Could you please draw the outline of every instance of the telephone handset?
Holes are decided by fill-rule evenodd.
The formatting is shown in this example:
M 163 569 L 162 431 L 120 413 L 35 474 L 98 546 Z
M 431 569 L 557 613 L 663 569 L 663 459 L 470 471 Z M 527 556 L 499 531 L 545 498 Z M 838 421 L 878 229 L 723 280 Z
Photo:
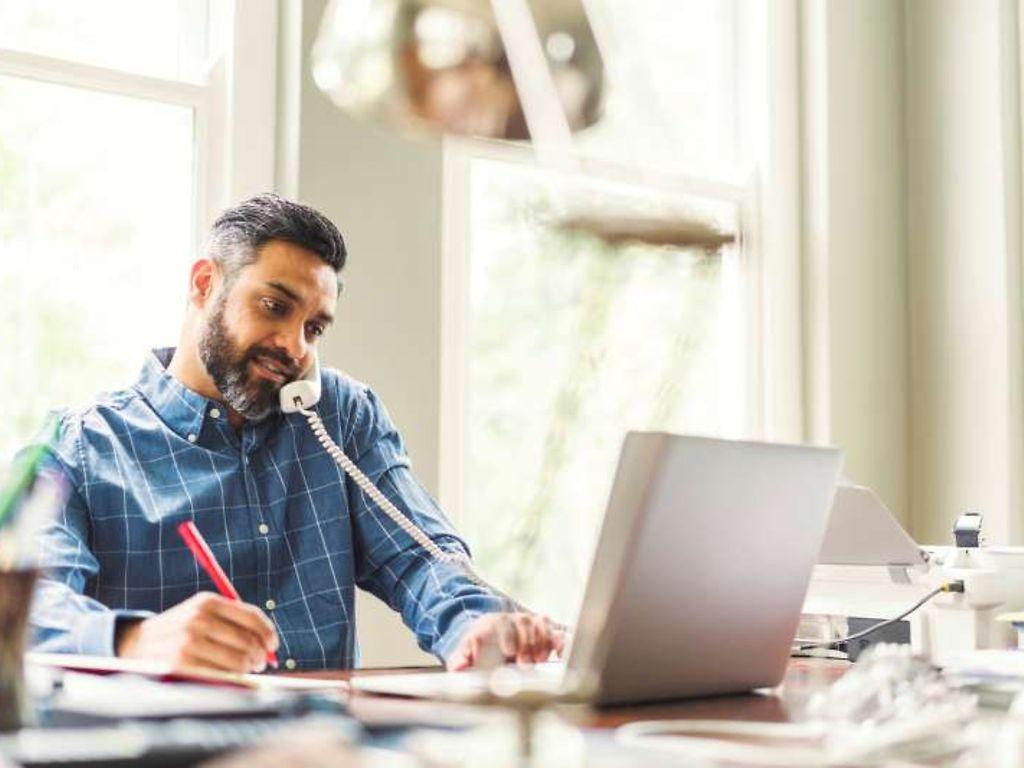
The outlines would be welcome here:
M 468 557 L 460 553 L 451 553 L 443 550 L 387 498 L 331 438 L 318 414 L 311 409 L 320 399 L 322 393 L 319 360 L 315 357 L 312 366 L 302 377 L 283 386 L 280 391 L 280 408 L 283 413 L 300 413 L 306 418 L 313 432 L 326 451 L 344 471 L 373 501 L 376 505 L 418 544 L 439 562 L 458 565 L 463 568 L 472 580 L 500 597 L 510 605 L 513 612 L 522 612 L 526 609 L 507 594 L 487 583 L 474 569 Z
M 304 408 L 309 409 L 319 401 L 321 396 L 321 387 L 320 368 L 318 358 L 314 357 L 313 365 L 302 377 L 283 386 L 279 392 L 281 412 L 288 413 L 297 412 Z

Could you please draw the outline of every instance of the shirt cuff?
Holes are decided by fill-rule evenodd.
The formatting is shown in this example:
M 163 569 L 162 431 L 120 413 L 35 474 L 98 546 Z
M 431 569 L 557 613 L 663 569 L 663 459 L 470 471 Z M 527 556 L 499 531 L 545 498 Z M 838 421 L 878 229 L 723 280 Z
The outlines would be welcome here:
M 89 613 L 82 617 L 77 633 L 78 637 L 77 652 L 84 655 L 107 656 L 115 656 L 115 635 L 118 624 L 123 621 L 130 620 L 142 620 L 150 617 L 154 613 L 147 611 L 117 610 L 108 610 Z
M 470 610 L 464 610 L 454 619 L 450 623 L 447 628 L 434 645 L 433 652 L 444 663 L 455 652 L 463 636 L 471 624 L 481 616 L 486 615 L 490 611 Z

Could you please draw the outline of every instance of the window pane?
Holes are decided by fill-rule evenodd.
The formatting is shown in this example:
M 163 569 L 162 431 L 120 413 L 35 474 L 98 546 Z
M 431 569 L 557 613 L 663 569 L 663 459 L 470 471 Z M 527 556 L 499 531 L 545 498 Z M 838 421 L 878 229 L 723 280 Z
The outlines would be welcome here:
M 161 0 L 157 2 L 142 2 L 136 0 L 34 0 L 0 0 L 0 46 L 60 58 L 157 77 L 199 81 L 207 54 L 209 7 L 211 0 Z
M 0 420 L 0 467 L 41 422 L 48 408 L 82 402 L 101 389 L 120 388 L 133 380 L 147 347 L 175 343 L 184 306 L 187 274 L 193 243 L 193 115 L 189 109 L 0 76 L 0 230 L 0 328 L 4 329 L 4 353 L 0 359 L 0 376 L 4 389 L 4 418 Z
M 607 210 L 675 208 L 698 209 L 728 231 L 736 231 L 736 207 L 718 202 L 660 200 L 650 193 L 506 162 L 472 160 L 469 203 L 470 279 L 469 442 L 466 531 L 485 572 L 536 608 L 571 621 L 582 589 L 624 432 L 632 428 L 736 436 L 747 432 L 743 293 L 737 255 L 732 249 L 718 255 L 637 245 L 613 248 L 587 235 L 566 233 L 551 225 L 563 210 L 587 204 Z
M 598 28 L 611 45 L 604 62 L 608 71 L 608 88 L 604 119 L 591 129 L 577 134 L 577 146 L 583 154 L 625 165 L 649 167 L 661 173 L 677 172 L 691 175 L 729 178 L 745 170 L 739 167 L 737 124 L 736 10 L 734 0 L 586 0 L 600 22 Z

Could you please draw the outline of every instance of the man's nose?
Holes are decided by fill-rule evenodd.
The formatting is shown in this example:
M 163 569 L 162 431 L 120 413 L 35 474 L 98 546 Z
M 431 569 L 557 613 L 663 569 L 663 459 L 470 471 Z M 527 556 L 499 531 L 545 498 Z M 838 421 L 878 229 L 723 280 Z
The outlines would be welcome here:
M 298 369 L 307 356 L 309 349 L 309 345 L 305 335 L 304 329 L 301 325 L 297 332 L 293 329 L 289 329 L 279 334 L 277 341 L 279 348 L 287 354 L 291 359 L 294 366 Z

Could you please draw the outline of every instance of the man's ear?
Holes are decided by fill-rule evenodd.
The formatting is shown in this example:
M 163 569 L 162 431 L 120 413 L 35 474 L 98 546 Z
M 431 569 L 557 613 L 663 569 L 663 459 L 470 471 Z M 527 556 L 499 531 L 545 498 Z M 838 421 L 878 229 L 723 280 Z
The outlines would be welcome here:
M 211 259 L 203 258 L 193 263 L 190 274 L 189 293 L 189 301 L 198 308 L 205 307 L 216 286 L 220 273 L 218 266 Z

